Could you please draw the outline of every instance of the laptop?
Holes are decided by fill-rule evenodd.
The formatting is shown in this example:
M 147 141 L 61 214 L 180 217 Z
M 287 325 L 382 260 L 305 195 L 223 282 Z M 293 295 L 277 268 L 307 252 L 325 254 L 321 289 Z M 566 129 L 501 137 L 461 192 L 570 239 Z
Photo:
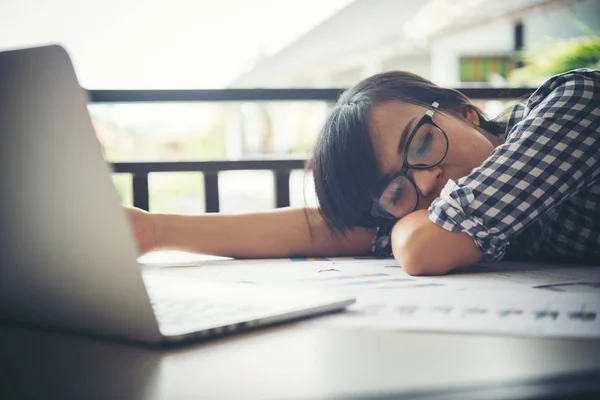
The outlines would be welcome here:
M 0 52 L 0 321 L 20 323 L 152 345 L 158 345 L 212 337 L 340 310 L 353 303 L 355 299 L 343 293 L 221 282 L 213 282 L 177 277 L 142 275 L 129 225 L 112 181 L 110 167 L 103 157 L 87 108 L 87 94 L 78 83 L 70 57 L 60 45 Z

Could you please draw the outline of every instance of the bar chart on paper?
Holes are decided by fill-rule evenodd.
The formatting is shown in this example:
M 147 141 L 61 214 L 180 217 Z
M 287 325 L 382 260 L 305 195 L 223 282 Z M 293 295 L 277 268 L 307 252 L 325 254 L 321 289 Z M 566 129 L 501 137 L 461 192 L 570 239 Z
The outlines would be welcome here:
M 305 279 L 302 283 L 312 285 L 328 287 L 351 291 L 355 290 L 366 289 L 399 290 L 442 287 L 445 285 L 438 282 L 378 272 L 376 273 L 340 274 L 321 276 Z
M 339 318 L 337 322 L 363 328 L 394 330 L 439 331 L 536 336 L 569 337 L 600 337 L 600 298 L 588 293 L 550 293 L 541 295 L 537 293 L 526 293 L 521 291 L 457 290 L 443 288 L 433 291 L 396 292 L 391 296 L 384 291 L 371 292 L 360 297 L 358 302 L 350 309 L 364 318 Z

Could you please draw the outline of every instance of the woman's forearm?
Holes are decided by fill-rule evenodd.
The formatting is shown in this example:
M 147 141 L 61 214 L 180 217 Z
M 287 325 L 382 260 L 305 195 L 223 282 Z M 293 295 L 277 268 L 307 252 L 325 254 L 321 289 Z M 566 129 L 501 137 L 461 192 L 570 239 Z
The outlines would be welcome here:
M 467 267 L 481 260 L 484 256 L 468 234 L 461 232 L 451 232 L 443 229 L 429 220 L 427 210 L 418 210 L 399 220 L 392 229 L 392 249 L 395 258 L 406 272 L 412 275 L 438 275 L 445 274 L 452 270 Z
M 184 215 L 152 214 L 156 229 L 156 237 L 159 249 L 167 249 L 238 258 L 260 258 L 302 256 L 341 256 L 365 254 L 370 247 L 373 233 L 363 228 L 357 228 L 348 232 L 346 236 L 334 236 L 327 228 L 317 209 L 291 208 L 285 208 L 266 212 L 247 214 L 218 214 Z

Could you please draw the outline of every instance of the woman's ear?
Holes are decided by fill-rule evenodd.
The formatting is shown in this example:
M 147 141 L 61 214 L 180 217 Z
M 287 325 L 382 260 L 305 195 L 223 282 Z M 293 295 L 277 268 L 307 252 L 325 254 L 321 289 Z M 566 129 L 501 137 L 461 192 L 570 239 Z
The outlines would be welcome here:
M 462 107 L 461 108 L 460 113 L 463 118 L 468 122 L 469 122 L 475 126 L 479 127 L 480 125 L 480 119 L 479 115 L 475 109 L 472 106 L 466 105 Z

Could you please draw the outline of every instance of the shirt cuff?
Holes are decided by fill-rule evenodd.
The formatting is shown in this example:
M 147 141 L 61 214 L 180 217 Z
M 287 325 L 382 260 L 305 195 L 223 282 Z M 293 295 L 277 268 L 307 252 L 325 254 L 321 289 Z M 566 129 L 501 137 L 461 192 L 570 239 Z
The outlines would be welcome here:
M 439 197 L 433 201 L 428 210 L 429 219 L 434 223 L 444 229 L 453 232 L 465 232 L 472 238 L 481 252 L 485 254 L 485 260 L 491 262 L 499 261 L 504 257 L 508 241 L 500 239 L 500 230 L 493 228 L 488 228 L 482 219 L 467 214 L 465 210 L 473 201 L 475 197 L 473 193 L 469 187 L 459 187 L 454 180 L 449 180 L 441 192 Z

